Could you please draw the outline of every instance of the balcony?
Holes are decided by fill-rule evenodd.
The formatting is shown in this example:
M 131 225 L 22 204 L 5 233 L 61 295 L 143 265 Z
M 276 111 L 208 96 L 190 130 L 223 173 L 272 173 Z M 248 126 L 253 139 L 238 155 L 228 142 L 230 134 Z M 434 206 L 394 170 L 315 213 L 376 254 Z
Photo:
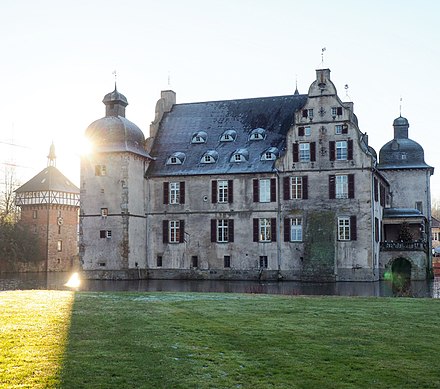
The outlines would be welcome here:
M 381 251 L 426 251 L 428 248 L 427 241 L 418 240 L 416 241 L 411 241 L 407 242 L 399 241 L 401 242 L 389 241 L 385 241 L 380 243 L 380 247 Z

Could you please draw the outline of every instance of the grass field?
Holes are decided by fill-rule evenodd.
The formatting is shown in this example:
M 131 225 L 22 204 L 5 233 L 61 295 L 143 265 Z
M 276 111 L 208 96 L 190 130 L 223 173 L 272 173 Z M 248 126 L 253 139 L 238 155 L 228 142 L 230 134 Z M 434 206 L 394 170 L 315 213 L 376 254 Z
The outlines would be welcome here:
M 47 291 L 0 292 L 0 388 L 279 388 L 440 388 L 440 332 L 438 328 L 440 301 L 432 299 L 382 298 L 299 297 L 260 295 L 175 293 L 79 293 Z

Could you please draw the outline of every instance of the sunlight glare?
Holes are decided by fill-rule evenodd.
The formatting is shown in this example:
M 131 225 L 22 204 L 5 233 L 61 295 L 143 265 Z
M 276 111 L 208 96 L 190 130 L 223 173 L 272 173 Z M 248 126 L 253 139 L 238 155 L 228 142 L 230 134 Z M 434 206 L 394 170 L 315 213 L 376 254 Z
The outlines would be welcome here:
M 75 288 L 79 287 L 81 283 L 81 281 L 78 273 L 73 273 L 71 277 L 70 277 L 68 281 L 65 285 L 66 287 Z

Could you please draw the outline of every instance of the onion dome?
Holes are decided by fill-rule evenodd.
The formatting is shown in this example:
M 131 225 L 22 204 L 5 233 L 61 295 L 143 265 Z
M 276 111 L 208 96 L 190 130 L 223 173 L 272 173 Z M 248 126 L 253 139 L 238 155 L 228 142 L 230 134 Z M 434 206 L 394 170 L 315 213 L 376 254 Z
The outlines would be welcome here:
M 144 134 L 137 125 L 125 118 L 125 108 L 128 104 L 126 97 L 117 91 L 116 84 L 114 91 L 105 95 L 103 102 L 106 107 L 106 116 L 90 124 L 86 130 L 85 135 L 89 141 L 93 144 L 94 151 L 99 152 L 131 152 L 143 156 L 150 157 L 144 148 L 145 140 Z
M 379 153 L 379 169 L 391 169 L 414 168 L 432 168 L 424 162 L 424 151 L 421 145 L 414 141 L 408 138 L 409 121 L 405 118 L 400 116 L 394 120 L 393 124 L 394 130 L 394 139 L 385 144 L 381 149 Z

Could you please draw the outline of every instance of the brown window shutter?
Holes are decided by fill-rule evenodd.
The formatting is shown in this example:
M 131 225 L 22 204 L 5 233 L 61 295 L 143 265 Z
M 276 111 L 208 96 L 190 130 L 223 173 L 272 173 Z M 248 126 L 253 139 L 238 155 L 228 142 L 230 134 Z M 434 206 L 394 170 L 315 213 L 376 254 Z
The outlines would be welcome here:
M 305 131 L 304 127 L 298 127 L 298 136 L 303 136 L 305 135 Z
M 217 203 L 217 182 L 215 179 L 213 182 L 212 180 L 212 187 L 211 185 L 212 192 L 211 190 L 212 203 Z
M 255 218 L 253 220 L 253 240 L 254 242 L 258 242 L 259 240 L 259 219 Z
M 180 220 L 179 223 L 179 242 L 182 243 L 184 242 L 185 223 L 184 220 Z
M 374 199 L 377 203 L 379 200 L 379 189 L 378 182 L 377 178 L 374 178 Z
M 386 196 L 385 192 L 386 190 L 384 186 L 382 185 L 380 185 L 380 204 L 383 208 L 385 205 L 385 194 Z
M 311 142 L 310 145 L 310 159 L 312 162 L 316 161 L 316 142 Z
M 302 179 L 302 199 L 308 199 L 308 176 L 303 176 Z
M 347 124 L 343 124 L 342 127 L 342 134 L 348 134 L 348 126 Z
M 375 241 L 378 242 L 379 242 L 379 219 L 377 218 L 375 218 Z
M 217 220 L 215 219 L 211 219 L 211 242 L 216 242 L 217 240 Z
M 180 196 L 179 203 L 181 204 L 185 204 L 185 182 L 180 182 Z
M 303 109 L 302 112 L 302 117 L 307 118 L 308 116 L 308 110 L 307 109 Z
M 163 204 L 168 204 L 169 202 L 169 182 L 163 182 Z
M 337 107 L 337 115 L 340 116 L 342 115 L 342 107 Z
M 272 202 L 276 202 L 276 178 L 271 178 L 270 181 L 270 201 Z
M 336 141 L 329 141 L 329 155 L 330 161 L 335 161 L 336 157 L 335 142 Z
M 257 179 L 253 179 L 253 202 L 258 202 L 259 200 L 259 180 Z
M 335 199 L 336 193 L 336 188 L 335 175 L 329 175 L 329 199 Z
M 357 240 L 357 221 L 356 216 L 350 216 L 350 240 Z
M 355 198 L 355 178 L 354 174 L 349 174 L 348 177 L 348 198 L 352 199 Z
M 299 144 L 297 143 L 293 143 L 292 148 L 293 146 L 293 162 L 298 162 L 299 160 Z
M 285 200 L 289 200 L 290 198 L 290 177 L 283 177 L 283 199 Z
M 228 222 L 228 241 L 230 242 L 234 242 L 234 221 L 233 219 L 229 219 Z
M 290 232 L 291 226 L 290 220 L 289 218 L 285 218 L 284 221 L 284 240 L 285 242 L 289 242 L 290 240 L 291 230 Z
M 169 229 L 169 221 L 167 220 L 163 220 L 163 243 L 168 243 L 169 241 L 169 235 L 168 237 Z
M 228 203 L 233 203 L 233 180 L 228 180 Z
M 349 160 L 353 160 L 353 140 L 349 139 L 347 142 L 347 159 Z
M 276 242 L 277 241 L 276 232 L 276 218 L 271 218 L 271 240 L 272 242 Z

